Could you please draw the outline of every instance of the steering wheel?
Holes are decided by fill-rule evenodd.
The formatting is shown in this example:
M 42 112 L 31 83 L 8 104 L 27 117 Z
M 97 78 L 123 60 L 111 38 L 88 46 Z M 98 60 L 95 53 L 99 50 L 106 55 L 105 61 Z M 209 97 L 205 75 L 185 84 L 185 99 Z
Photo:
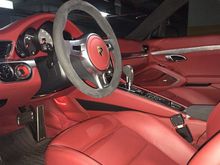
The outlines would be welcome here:
M 58 10 L 55 17 L 53 28 L 53 37 L 55 50 L 59 63 L 64 71 L 66 75 L 72 84 L 82 92 L 87 95 L 97 98 L 104 97 L 111 94 L 117 87 L 119 83 L 121 75 L 122 67 L 121 56 L 120 49 L 118 44 L 117 39 L 110 25 L 106 19 L 102 16 L 98 9 L 93 6 L 87 2 L 80 0 L 70 0 L 62 5 Z M 98 34 L 92 33 L 84 35 L 77 39 L 71 40 L 64 40 L 63 36 L 63 32 L 66 25 L 67 19 L 69 13 L 75 10 L 82 11 L 92 16 L 102 30 L 106 35 L 108 39 L 102 39 Z M 111 80 L 108 81 L 108 78 L 105 76 L 111 72 Z M 94 84 L 87 83 L 88 81 Z

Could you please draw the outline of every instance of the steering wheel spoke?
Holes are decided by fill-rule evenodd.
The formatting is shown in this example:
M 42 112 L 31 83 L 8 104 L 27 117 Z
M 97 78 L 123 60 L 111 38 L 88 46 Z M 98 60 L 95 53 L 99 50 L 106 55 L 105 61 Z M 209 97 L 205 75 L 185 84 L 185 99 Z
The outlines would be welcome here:
M 114 48 L 113 47 L 111 41 L 111 39 L 105 39 L 104 41 L 106 44 L 109 50 L 109 51 L 113 51 Z
M 95 83 L 99 89 L 103 89 L 109 86 L 109 84 L 106 77 L 105 73 L 101 73 L 103 74 L 95 74 L 93 75 L 95 82 Z
M 80 40 L 65 40 L 66 50 L 67 48 L 68 53 L 70 56 L 74 56 L 78 57 L 81 56 L 82 52 L 81 54 L 81 47 L 82 41 Z

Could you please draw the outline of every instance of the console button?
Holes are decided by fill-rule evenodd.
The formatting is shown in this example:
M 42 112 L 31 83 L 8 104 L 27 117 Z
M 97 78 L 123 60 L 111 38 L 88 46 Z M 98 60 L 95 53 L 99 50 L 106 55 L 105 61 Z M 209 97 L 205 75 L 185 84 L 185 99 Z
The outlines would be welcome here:
M 11 81 L 14 77 L 14 71 L 12 67 L 10 65 L 6 64 L 0 64 L 0 80 L 7 82 Z

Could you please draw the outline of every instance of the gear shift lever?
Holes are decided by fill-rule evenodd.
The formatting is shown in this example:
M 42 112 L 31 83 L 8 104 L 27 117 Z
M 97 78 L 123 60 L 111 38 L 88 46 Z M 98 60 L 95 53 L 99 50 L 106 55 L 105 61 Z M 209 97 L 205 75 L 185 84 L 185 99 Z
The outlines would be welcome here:
M 125 65 L 123 68 L 123 72 L 126 76 L 126 82 L 128 90 L 129 92 L 131 89 L 131 87 L 133 83 L 134 75 L 134 71 L 132 66 L 130 65 Z

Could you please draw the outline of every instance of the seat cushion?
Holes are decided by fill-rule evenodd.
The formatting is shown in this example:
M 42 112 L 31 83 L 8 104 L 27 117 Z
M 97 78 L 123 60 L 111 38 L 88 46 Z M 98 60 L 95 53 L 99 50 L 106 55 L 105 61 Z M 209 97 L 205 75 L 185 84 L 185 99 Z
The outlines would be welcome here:
M 119 165 L 126 164 L 139 164 L 137 165 L 146 164 L 157 165 L 166 163 L 170 165 L 179 164 L 186 164 L 195 152 L 195 149 L 188 143 L 178 135 L 177 135 L 175 131 L 168 128 L 156 119 L 146 114 L 137 112 L 120 112 L 102 116 L 97 118 L 91 119 L 74 126 L 65 131 L 54 139 L 49 146 L 46 153 L 46 165 L 59 165 L 63 164 L 67 165 L 78 164 L 99 164 L 110 165 L 115 164 Z

